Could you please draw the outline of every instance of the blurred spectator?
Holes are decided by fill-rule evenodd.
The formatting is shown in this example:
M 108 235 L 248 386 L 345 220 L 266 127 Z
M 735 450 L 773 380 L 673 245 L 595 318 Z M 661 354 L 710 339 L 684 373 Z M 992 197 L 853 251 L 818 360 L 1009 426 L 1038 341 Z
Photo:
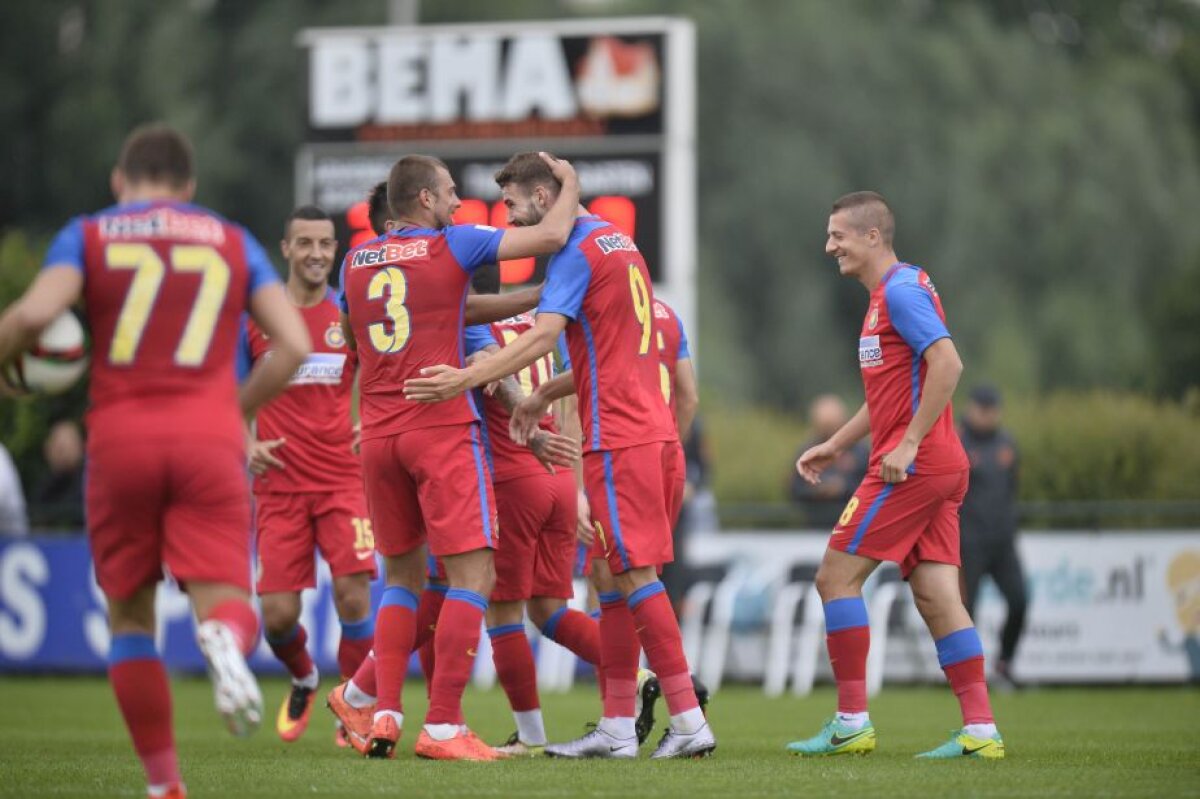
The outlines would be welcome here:
M 7 449 L 0 443 L 0 535 L 24 535 L 28 533 L 28 521 L 23 490 L 16 468 Z
M 50 428 L 43 446 L 43 452 L 48 470 L 37 483 L 29 498 L 31 521 L 35 527 L 80 530 L 84 525 L 83 502 L 84 442 L 81 430 L 77 422 L 69 418 L 54 423 Z
M 972 388 L 959 435 L 971 463 L 969 487 L 961 509 L 961 545 L 964 604 L 973 618 L 981 577 L 989 575 L 1007 602 L 1007 614 L 1001 634 L 999 658 L 995 661 L 995 678 L 1002 687 L 1016 687 L 1012 672 L 1012 662 L 1026 621 L 1027 601 L 1025 581 L 1016 545 L 1018 521 L 1017 498 L 1018 452 L 1012 436 L 1001 425 L 1001 399 L 999 391 L 992 386 L 982 385 Z
M 791 469 L 790 497 L 803 510 L 806 524 L 813 528 L 832 529 L 865 474 L 869 458 L 869 444 L 864 440 L 843 452 L 822 474 L 820 483 L 811 486 L 795 470 Z M 837 395 L 825 394 L 814 398 L 809 409 L 810 438 L 798 449 L 797 457 L 809 448 L 827 440 L 848 421 L 849 415 L 845 403 Z

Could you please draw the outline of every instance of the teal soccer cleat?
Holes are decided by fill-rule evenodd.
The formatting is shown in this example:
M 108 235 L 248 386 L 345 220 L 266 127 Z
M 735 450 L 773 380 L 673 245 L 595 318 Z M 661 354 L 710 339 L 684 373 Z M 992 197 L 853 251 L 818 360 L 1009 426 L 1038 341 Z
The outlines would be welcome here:
M 875 750 L 876 736 L 873 726 L 868 722 L 865 726 L 855 729 L 840 723 L 835 716 L 827 720 L 819 733 L 810 739 L 790 742 L 785 748 L 791 753 L 802 756 L 822 756 L 844 754 L 867 754 Z

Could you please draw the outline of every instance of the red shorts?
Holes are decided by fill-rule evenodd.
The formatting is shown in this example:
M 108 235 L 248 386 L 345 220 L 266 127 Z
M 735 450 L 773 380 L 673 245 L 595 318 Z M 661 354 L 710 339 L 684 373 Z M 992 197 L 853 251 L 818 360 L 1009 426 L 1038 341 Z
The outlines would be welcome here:
M 856 555 L 898 563 L 905 579 L 922 560 L 960 566 L 959 512 L 968 484 L 968 470 L 948 474 L 910 475 L 903 483 L 887 484 L 876 475 L 867 475 L 847 505 L 830 538 L 830 548 Z
M 316 585 L 314 550 L 319 550 L 335 577 L 366 572 L 374 579 L 376 573 L 371 522 L 367 515 L 365 498 L 358 488 L 332 492 L 269 492 L 256 494 L 258 572 L 257 593 L 296 592 Z
M 89 446 L 86 503 L 88 529 L 97 580 L 107 596 L 126 600 L 139 589 L 157 582 L 163 576 L 163 565 L 182 586 L 191 581 L 222 583 L 250 591 L 250 499 L 243 448 L 230 442 L 203 436 L 166 439 L 132 439 Z
M 573 596 L 572 573 L 574 563 L 577 492 L 572 472 L 560 469 L 554 476 L 547 473 L 523 476 L 504 481 L 495 486 L 500 526 L 500 536 L 495 554 L 496 585 L 490 597 L 495 601 L 525 600 L 535 596 L 569 599 Z
M 680 449 L 676 441 L 651 443 L 617 450 L 589 452 L 583 456 L 585 488 L 596 534 L 592 552 L 594 558 L 605 557 L 613 574 L 620 574 L 632 568 L 661 565 L 673 561 L 672 520 L 672 503 L 681 501 L 685 476 Z
M 667 448 L 675 451 L 668 456 L 675 459 L 674 468 L 681 477 L 670 484 L 667 499 L 667 505 L 670 524 L 673 530 L 678 522 L 684 501 L 687 471 L 686 460 L 683 448 L 680 442 L 676 441 L 667 443 Z
M 480 438 L 478 422 L 469 424 L 441 426 L 413 430 L 386 437 L 365 440 L 362 444 L 362 457 L 367 501 L 373 526 L 377 551 L 386 556 L 403 555 L 416 549 L 428 540 L 429 552 L 436 556 L 446 556 L 493 547 L 497 521 L 491 479 Z

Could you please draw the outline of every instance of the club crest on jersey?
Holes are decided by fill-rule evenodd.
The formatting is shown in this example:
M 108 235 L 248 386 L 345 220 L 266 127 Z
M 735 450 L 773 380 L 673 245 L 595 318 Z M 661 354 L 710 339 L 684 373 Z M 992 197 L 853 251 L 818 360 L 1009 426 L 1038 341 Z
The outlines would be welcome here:
M 879 335 L 862 337 L 861 336 L 859 344 L 859 359 L 861 368 L 869 368 L 883 366 L 883 355 Z
M 388 241 L 377 246 L 367 247 L 356 251 L 351 262 L 351 268 L 414 260 L 428 257 L 429 251 L 429 242 L 426 238 L 407 241 Z
M 872 330 L 877 326 L 879 314 L 878 306 L 872 306 L 867 322 L 867 328 Z
M 327 329 L 324 336 L 324 341 L 328 347 L 337 349 L 344 348 L 346 343 L 345 336 L 340 324 L 334 321 Z

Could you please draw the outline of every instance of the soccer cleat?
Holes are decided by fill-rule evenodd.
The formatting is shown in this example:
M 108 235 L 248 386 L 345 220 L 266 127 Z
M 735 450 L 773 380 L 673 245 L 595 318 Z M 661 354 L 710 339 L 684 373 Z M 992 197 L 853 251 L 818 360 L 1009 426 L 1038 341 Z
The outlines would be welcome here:
M 277 718 L 276 727 L 279 737 L 285 742 L 293 742 L 299 739 L 306 729 L 308 724 L 312 705 L 315 698 L 316 690 L 292 684 L 291 689 L 280 708 Z
M 695 759 L 710 756 L 716 747 L 716 740 L 709 726 L 706 722 L 701 728 L 693 733 L 680 733 L 667 728 L 650 759 L 688 758 Z
M 237 737 L 250 735 L 260 725 L 262 718 L 262 696 L 257 683 L 247 665 L 232 631 L 225 624 L 211 619 L 199 625 L 197 632 L 197 643 L 206 660 L 210 677 L 213 683 L 216 708 L 225 720 L 227 728 Z
M 819 733 L 811 738 L 788 743 L 786 749 L 791 753 L 802 756 L 820 756 L 844 754 L 867 754 L 875 750 L 876 736 L 874 728 L 869 722 L 864 726 L 857 729 L 844 725 L 834 716 L 826 721 Z
M 960 729 L 952 732 L 949 741 L 934 749 L 915 756 L 920 759 L 949 759 L 965 757 L 988 759 L 1003 759 L 1005 755 L 1005 747 L 999 733 L 987 738 L 973 736 Z
M 348 734 L 340 721 L 335 723 L 335 733 L 334 738 L 335 746 L 339 748 L 351 748 L 352 744 Z
M 492 761 L 502 759 L 500 755 L 466 727 L 462 727 L 458 733 L 450 739 L 439 741 L 430 736 L 426 730 L 422 729 L 414 748 L 415 755 L 424 759 L 470 761 Z
M 494 750 L 504 758 L 516 758 L 540 756 L 544 754 L 545 745 L 533 745 L 527 744 L 519 739 L 519 733 L 513 732 L 504 745 L 494 747 Z
M 637 687 L 635 695 L 635 729 L 637 740 L 639 746 L 645 743 L 653 729 L 654 723 L 654 706 L 661 693 L 661 685 L 655 673 L 648 669 L 639 669 L 637 675 Z
M 359 753 L 365 755 L 374 717 L 374 705 L 361 708 L 353 707 L 345 698 L 345 692 L 348 682 L 342 682 L 327 695 L 326 704 L 341 724 L 347 740 Z
M 595 758 L 629 759 L 638 757 L 638 742 L 636 736 L 624 739 L 614 737 L 598 726 L 582 737 L 566 743 L 546 745 L 544 752 L 549 757 L 574 759 Z
M 185 786 L 181 783 L 174 783 L 162 789 L 156 789 L 152 788 L 148 790 L 148 799 L 187 799 L 187 792 Z
M 391 759 L 395 757 L 395 748 L 400 735 L 400 729 L 395 720 L 391 715 L 384 714 L 375 720 L 369 733 L 366 746 L 363 752 L 365 757 L 375 759 Z
M 707 708 L 710 698 L 710 693 L 708 688 L 697 678 L 695 674 L 692 674 L 691 677 L 694 691 L 698 701 L 701 712 L 707 717 Z

